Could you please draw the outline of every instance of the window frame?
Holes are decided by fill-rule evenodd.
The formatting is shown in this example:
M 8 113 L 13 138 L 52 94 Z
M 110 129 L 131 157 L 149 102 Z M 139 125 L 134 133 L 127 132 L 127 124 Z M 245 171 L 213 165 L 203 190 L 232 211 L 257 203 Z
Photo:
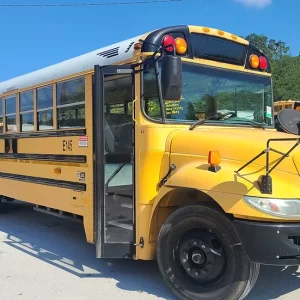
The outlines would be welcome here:
M 36 114 L 36 131 L 39 132 L 47 131 L 52 130 L 57 130 L 54 125 L 54 112 L 55 108 L 54 105 L 54 101 L 56 101 L 56 95 L 54 98 L 54 93 L 56 89 L 56 83 L 54 84 L 50 84 L 41 86 L 36 88 Z M 52 106 L 39 109 L 38 106 L 38 91 L 42 89 L 48 88 L 51 87 L 52 97 Z M 39 130 L 39 126 L 40 126 L 38 117 L 40 112 L 47 111 L 49 111 L 52 110 L 52 128 Z
M 2 100 L 3 102 L 4 100 L 4 110 L 3 114 L 5 121 L 5 133 L 10 134 L 18 133 L 18 117 L 17 119 L 18 111 L 18 101 L 19 97 L 18 94 L 20 93 L 15 93 L 17 94 L 11 94 L 3 97 Z M 13 98 L 15 98 L 15 112 L 13 113 L 6 113 L 7 109 L 6 104 L 7 103 L 6 101 Z M 16 126 L 16 131 L 10 131 L 8 130 L 7 117 L 11 117 L 9 116 L 15 116 L 15 120 L 16 120 L 14 125 L 12 126 Z
M 31 89 L 29 90 L 28 90 L 18 93 L 19 95 L 19 113 L 18 111 L 19 116 L 19 120 L 20 124 L 19 127 L 20 133 L 23 132 L 34 132 L 35 130 L 35 115 L 34 111 L 35 103 L 34 105 L 35 99 L 35 97 L 36 89 Z M 32 92 L 32 110 L 26 110 L 22 111 L 21 104 L 21 96 L 30 92 Z M 33 119 L 33 129 L 31 130 L 22 130 L 23 125 L 22 120 L 23 122 L 23 115 L 30 115 L 28 114 L 32 113 Z
M 87 86 L 87 77 L 91 75 L 89 73 L 73 76 L 63 80 L 58 80 L 42 84 L 38 86 L 32 87 L 18 91 L 13 91 L 10 93 L 5 93 L 0 95 L 0 100 L 2 111 L 3 132 L 0 129 L 0 134 L 30 134 L 46 132 L 55 132 L 81 129 L 86 129 L 87 124 L 86 121 L 87 104 L 86 97 L 92 87 Z M 57 106 L 57 86 L 62 83 L 71 81 L 79 79 L 82 80 L 84 89 L 83 94 L 83 101 L 76 102 Z M 58 126 L 59 121 L 57 117 L 58 109 L 65 107 L 75 107 L 78 106 L 83 106 L 84 112 L 82 119 L 84 119 L 84 125 L 75 127 L 71 126 L 60 128 Z M 51 87 L 52 93 L 52 106 L 42 108 L 38 109 L 38 93 L 40 89 Z M 40 129 L 38 114 L 44 111 L 52 111 L 52 128 Z M 33 92 L 33 110 L 21 110 L 21 101 L 22 93 Z M 21 125 L 22 115 L 32 113 L 33 113 L 33 119 L 34 123 L 33 130 L 22 130 L 22 123 Z M 15 99 L 15 111 L 12 113 L 6 113 L 7 109 L 7 101 L 13 98 Z M 15 124 L 13 125 L 16 129 L 13 131 L 8 131 L 7 117 L 15 117 Z
M 86 81 L 86 75 L 82 75 L 80 76 L 79 76 L 68 79 L 61 81 L 55 83 L 56 105 L 55 110 L 56 108 L 56 116 L 57 114 L 56 123 L 56 130 L 70 130 L 76 128 L 86 128 L 86 88 L 87 90 Z M 58 85 L 61 84 L 70 82 L 78 80 L 79 79 L 83 80 L 83 84 L 84 88 L 83 94 L 84 100 L 82 101 L 60 105 L 58 105 Z M 59 109 L 67 107 L 71 107 L 82 106 L 80 105 L 84 105 L 84 126 L 80 126 L 74 127 L 70 126 L 66 128 L 62 128 L 59 123 L 60 121 L 58 115 L 59 117 Z
M 5 119 L 3 107 L 4 107 L 4 97 L 1 96 L 0 99 L 0 107 L 1 111 L 0 118 L 0 134 L 3 134 L 4 133 L 5 125 Z M 1 124 L 2 122 L 2 126 L 1 128 Z M 2 132 L 1 130 L 2 127 Z
M 184 122 L 173 120 L 163 120 L 163 114 L 162 109 L 166 110 L 165 101 L 158 99 L 158 101 L 163 103 L 163 107 L 160 103 L 160 107 L 162 115 L 159 119 L 154 119 L 147 115 L 145 110 L 144 87 L 144 70 L 141 71 L 140 89 L 141 93 L 140 102 L 141 111 L 144 118 L 149 121 L 156 124 L 161 124 L 161 125 L 165 124 L 174 125 L 185 125 L 190 126 L 193 122 L 192 120 Z M 262 74 L 252 73 L 247 70 L 243 71 L 244 70 L 239 70 L 227 68 L 219 66 L 215 66 L 204 64 L 200 64 L 196 62 L 190 61 L 183 61 L 182 63 L 184 64 L 203 67 L 204 68 L 229 71 L 232 72 L 244 74 L 250 74 L 254 76 L 266 78 L 270 78 L 271 99 L 272 105 L 272 125 L 264 125 L 265 128 L 270 129 L 274 129 L 275 127 L 274 110 L 273 105 L 274 101 L 273 94 L 273 76 L 265 76 Z M 209 123 L 205 123 L 201 126 L 211 126 L 238 127 L 251 127 L 251 124 L 243 124 L 227 123 L 227 124 L 219 122 L 215 122 L 214 123 L 212 119 Z M 158 67 L 160 67 L 161 61 L 161 57 L 158 60 Z M 153 65 L 149 68 L 155 70 L 155 65 Z M 156 86 L 158 81 L 158 78 L 156 78 Z M 173 102 L 179 102 L 178 100 Z

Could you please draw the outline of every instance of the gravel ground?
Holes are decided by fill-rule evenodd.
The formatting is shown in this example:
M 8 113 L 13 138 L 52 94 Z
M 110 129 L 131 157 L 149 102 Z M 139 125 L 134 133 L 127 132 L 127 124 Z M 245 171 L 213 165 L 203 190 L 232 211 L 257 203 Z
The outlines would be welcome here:
M 82 225 L 40 213 L 32 211 L 32 206 L 24 203 L 15 202 L 2 211 L 0 215 L 0 299 L 19 300 L 67 300 L 72 299 L 76 300 L 137 299 L 161 299 L 176 300 L 162 280 L 155 262 L 116 260 L 104 260 L 96 259 L 94 247 L 86 242 Z M 257 284 L 246 300 L 265 300 L 270 299 L 295 300 L 300 298 L 300 271 L 296 268 L 284 268 L 262 267 Z

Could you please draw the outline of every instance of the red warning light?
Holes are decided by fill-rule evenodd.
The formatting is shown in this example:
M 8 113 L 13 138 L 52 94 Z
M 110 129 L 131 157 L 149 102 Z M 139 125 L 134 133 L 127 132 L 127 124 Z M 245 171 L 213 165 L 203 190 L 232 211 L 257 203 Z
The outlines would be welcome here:
M 169 52 L 173 52 L 174 50 L 175 44 L 175 40 L 171 35 L 167 35 L 165 36 L 164 36 L 162 41 L 163 47 L 167 47 L 165 49 L 165 51 Z

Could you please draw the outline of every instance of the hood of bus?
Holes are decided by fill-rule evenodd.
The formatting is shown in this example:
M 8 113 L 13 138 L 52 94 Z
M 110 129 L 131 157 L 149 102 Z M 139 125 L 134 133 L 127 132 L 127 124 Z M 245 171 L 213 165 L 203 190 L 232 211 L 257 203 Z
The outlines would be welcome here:
M 268 139 L 289 138 L 298 138 L 296 136 L 270 129 L 263 130 L 259 128 L 234 128 L 218 127 L 200 126 L 192 130 L 180 130 L 175 133 L 170 144 L 170 149 L 171 157 L 189 157 L 188 160 L 198 159 L 201 158 L 207 162 L 208 153 L 215 150 L 219 151 L 222 161 L 233 161 L 241 166 L 249 161 L 264 150 L 267 146 Z M 276 167 L 276 169 L 295 174 L 300 175 L 300 144 L 295 150 Z M 285 153 L 297 142 L 295 141 L 284 142 L 271 142 L 270 147 L 278 151 Z M 266 166 L 266 155 L 263 155 L 252 163 L 258 166 Z M 270 163 L 281 156 L 271 151 L 270 156 Z M 187 159 L 182 159 L 186 163 Z

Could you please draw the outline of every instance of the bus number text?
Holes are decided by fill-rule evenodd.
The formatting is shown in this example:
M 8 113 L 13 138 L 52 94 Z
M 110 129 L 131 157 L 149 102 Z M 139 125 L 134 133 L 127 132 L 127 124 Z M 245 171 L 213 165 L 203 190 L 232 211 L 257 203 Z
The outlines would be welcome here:
M 63 151 L 72 151 L 72 140 L 63 140 Z

